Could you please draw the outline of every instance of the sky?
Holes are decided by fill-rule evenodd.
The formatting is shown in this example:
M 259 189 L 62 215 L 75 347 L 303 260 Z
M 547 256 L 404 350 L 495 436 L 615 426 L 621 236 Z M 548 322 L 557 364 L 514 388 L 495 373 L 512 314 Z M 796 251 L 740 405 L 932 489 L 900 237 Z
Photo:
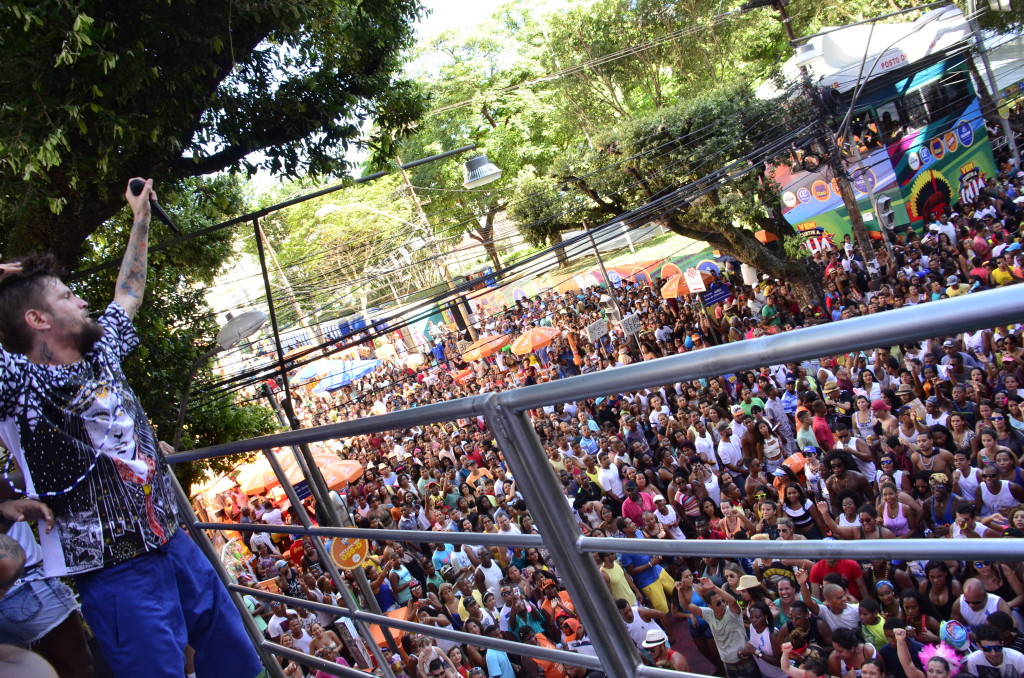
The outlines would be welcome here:
M 427 0 L 423 3 L 432 13 L 416 27 L 419 39 L 430 39 L 447 30 L 463 28 L 471 29 L 483 22 L 501 5 L 508 0 Z

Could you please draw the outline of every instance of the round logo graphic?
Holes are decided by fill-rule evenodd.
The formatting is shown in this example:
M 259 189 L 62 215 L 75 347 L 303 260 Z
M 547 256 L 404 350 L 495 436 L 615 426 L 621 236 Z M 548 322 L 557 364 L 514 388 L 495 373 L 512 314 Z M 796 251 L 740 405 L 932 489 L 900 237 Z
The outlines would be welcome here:
M 969 121 L 962 119 L 957 122 L 955 129 L 956 135 L 960 144 L 968 147 L 972 145 L 974 140 L 974 134 L 973 129 Z
M 955 153 L 958 147 L 958 141 L 956 131 L 949 131 L 943 135 L 943 142 L 948 152 L 952 154 Z
M 797 198 L 795 194 L 791 191 L 785 191 L 782 196 L 782 201 L 785 206 L 790 208 L 794 207 L 797 203 Z
M 859 192 L 864 193 L 874 192 L 877 182 L 877 178 L 874 172 L 869 168 L 855 170 L 853 185 Z
M 804 203 L 808 202 L 811 198 L 811 193 L 809 189 L 805 187 L 800 187 L 797 192 L 797 197 L 800 203 Z
M 919 151 L 919 156 L 921 164 L 925 165 L 931 162 L 933 158 L 931 152 L 927 147 L 928 146 L 923 146 Z
M 811 193 L 816 199 L 823 202 L 828 200 L 831 192 L 827 183 L 822 180 L 816 180 L 811 187 Z
M 910 151 L 907 155 L 907 163 L 911 170 L 916 172 L 921 166 L 922 162 L 920 158 L 916 152 Z
M 941 138 L 936 137 L 929 142 L 929 148 L 933 156 L 937 160 L 941 160 L 945 153 L 945 148 Z

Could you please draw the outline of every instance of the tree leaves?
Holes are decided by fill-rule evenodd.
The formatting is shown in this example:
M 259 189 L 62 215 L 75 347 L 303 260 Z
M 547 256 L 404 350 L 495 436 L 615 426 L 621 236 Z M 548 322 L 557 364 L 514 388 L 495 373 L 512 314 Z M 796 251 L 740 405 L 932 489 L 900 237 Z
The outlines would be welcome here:
M 120 207 L 120 187 L 128 176 L 147 175 L 166 181 L 230 169 L 255 170 L 258 166 L 296 176 L 307 172 L 344 173 L 344 150 L 360 141 L 362 126 L 378 117 L 378 102 L 386 107 L 381 122 L 389 128 L 406 126 L 422 113 L 422 99 L 399 77 L 403 51 L 412 41 L 411 22 L 422 12 L 418 0 L 380 0 L 362 5 L 354 0 L 296 0 L 237 3 L 230 0 L 186 0 L 127 8 L 115 0 L 82 0 L 72 3 L 25 0 L 0 6 L 0 55 L 4 58 L 4 101 L 0 110 L 0 247 L 6 254 L 49 248 L 69 267 L 75 264 L 85 238 Z

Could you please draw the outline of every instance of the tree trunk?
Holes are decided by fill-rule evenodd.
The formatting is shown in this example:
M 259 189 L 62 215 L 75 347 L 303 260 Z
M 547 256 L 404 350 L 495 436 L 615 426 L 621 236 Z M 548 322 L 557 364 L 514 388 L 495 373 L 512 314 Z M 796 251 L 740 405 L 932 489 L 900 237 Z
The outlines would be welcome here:
M 484 219 L 484 223 L 479 230 L 480 233 L 483 237 L 483 245 L 487 254 L 491 260 L 496 271 L 502 268 L 500 257 L 494 237 L 494 221 L 497 213 L 493 211 L 487 213 Z

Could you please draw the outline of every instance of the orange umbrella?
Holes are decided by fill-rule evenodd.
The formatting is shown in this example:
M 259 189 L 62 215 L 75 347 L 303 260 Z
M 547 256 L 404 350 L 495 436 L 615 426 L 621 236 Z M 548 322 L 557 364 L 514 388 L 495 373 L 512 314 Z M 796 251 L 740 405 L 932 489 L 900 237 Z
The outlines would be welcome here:
M 452 375 L 453 379 L 458 383 L 464 385 L 467 380 L 476 374 L 472 368 L 466 368 L 457 372 Z
M 512 352 L 521 356 L 526 355 L 551 344 L 555 337 L 560 336 L 560 330 L 550 327 L 537 327 L 529 330 L 515 340 L 512 344 Z
M 690 294 L 690 291 L 685 281 L 684 275 L 680 273 L 669 278 L 661 291 L 662 297 L 666 299 L 672 299 Z M 700 275 L 706 287 L 714 281 L 714 275 L 706 271 L 701 270 Z
M 502 334 L 483 336 L 471 344 L 462 354 L 462 359 L 467 362 L 487 357 L 496 353 L 510 341 L 509 336 Z
M 356 461 L 336 459 L 332 461 L 323 461 L 317 460 L 317 465 L 329 489 L 335 490 L 346 486 L 363 475 L 364 468 Z M 304 479 L 301 470 L 296 464 L 287 470 L 288 480 L 294 484 Z
M 280 484 L 271 467 L 264 457 L 240 469 L 237 479 L 243 491 L 247 494 L 256 494 L 263 492 Z

